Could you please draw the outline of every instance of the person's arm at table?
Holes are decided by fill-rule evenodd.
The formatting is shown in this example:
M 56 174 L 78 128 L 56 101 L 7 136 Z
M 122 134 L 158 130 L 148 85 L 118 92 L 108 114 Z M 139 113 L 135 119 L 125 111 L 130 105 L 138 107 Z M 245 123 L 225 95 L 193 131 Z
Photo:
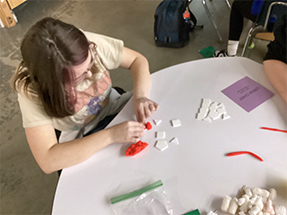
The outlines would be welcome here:
M 265 60 L 263 63 L 265 72 L 267 75 L 267 76 L 271 83 L 274 87 L 279 93 L 286 103 L 287 103 L 287 66 L 284 62 L 276 60 Z
M 47 174 L 49 174 L 58 170 L 72 166 L 82 162 L 98 151 L 113 143 L 137 142 L 143 134 L 144 128 L 143 124 L 132 121 L 127 121 L 122 123 L 100 131 L 85 137 L 67 142 L 65 142 L 58 144 L 56 137 L 54 128 L 50 125 L 44 125 L 35 127 L 25 128 L 26 136 L 30 147 L 34 157 L 41 169 Z
M 138 122 L 145 123 L 145 120 L 150 117 L 153 112 L 157 110 L 158 104 L 148 98 L 150 86 L 151 85 L 150 76 L 149 65 L 147 60 L 144 56 L 137 52 L 132 50 L 125 47 L 123 51 L 123 58 L 122 62 L 120 66 L 124 68 L 130 69 L 133 79 L 134 88 L 133 97 L 133 105 L 134 109 Z

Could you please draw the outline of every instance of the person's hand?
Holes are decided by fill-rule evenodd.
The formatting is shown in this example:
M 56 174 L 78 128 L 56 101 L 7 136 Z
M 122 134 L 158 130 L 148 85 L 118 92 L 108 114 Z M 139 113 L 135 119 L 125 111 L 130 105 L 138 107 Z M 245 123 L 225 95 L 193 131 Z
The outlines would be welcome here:
M 143 136 L 143 134 L 145 126 L 141 123 L 133 121 L 127 121 L 114 126 L 113 126 L 110 128 L 109 128 L 111 132 L 111 138 L 113 143 L 118 142 L 126 143 L 127 142 L 132 142 L 134 143 L 139 141 L 140 140 L 139 138 Z
M 136 117 L 137 117 L 137 121 L 141 123 L 145 123 L 145 120 L 149 117 L 150 117 L 152 113 L 158 109 L 158 104 L 149 99 L 145 97 L 141 97 L 143 98 L 134 99 L 133 104 L 134 109 Z

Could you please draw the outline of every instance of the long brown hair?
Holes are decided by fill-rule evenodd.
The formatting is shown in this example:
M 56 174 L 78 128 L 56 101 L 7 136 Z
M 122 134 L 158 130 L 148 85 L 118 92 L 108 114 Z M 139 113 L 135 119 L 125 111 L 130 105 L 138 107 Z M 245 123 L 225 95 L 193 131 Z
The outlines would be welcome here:
M 73 82 L 74 78 L 74 73 L 71 67 L 82 63 L 87 59 L 89 50 L 89 43 L 83 32 L 74 26 L 49 17 L 41 20 L 31 27 L 25 35 L 20 48 L 23 59 L 15 73 L 12 82 L 13 87 L 16 92 L 23 91 L 28 95 L 29 90 L 35 91 L 42 103 L 48 115 L 52 117 L 65 117 L 74 114 L 74 105 L 77 99 Z

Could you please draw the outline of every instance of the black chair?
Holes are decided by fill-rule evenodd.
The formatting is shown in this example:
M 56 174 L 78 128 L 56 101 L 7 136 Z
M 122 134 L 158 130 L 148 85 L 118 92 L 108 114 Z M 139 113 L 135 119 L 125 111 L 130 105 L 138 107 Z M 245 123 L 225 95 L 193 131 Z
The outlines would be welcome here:
M 276 20 L 280 20 L 281 16 L 285 15 L 286 14 L 287 0 L 282 0 L 278 1 L 274 0 L 265 0 L 260 12 L 258 16 L 257 15 L 257 20 L 254 22 L 247 35 L 241 56 L 243 57 L 246 51 L 247 47 L 249 47 L 252 42 L 252 40 L 256 35 L 256 34 L 264 32 L 273 32 L 277 25 Z M 271 39 L 272 41 L 272 36 Z

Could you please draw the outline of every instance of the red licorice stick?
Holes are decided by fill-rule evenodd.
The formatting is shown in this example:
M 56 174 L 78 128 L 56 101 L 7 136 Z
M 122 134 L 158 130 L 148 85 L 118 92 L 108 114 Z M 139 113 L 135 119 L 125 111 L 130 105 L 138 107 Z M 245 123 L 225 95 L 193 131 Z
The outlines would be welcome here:
M 257 155 L 251 152 L 247 151 L 240 151 L 236 152 L 232 152 L 227 154 L 227 156 L 235 156 L 243 154 L 249 154 L 253 156 L 259 160 L 263 162 L 263 159 Z
M 287 133 L 287 130 L 284 130 L 272 128 L 265 127 L 261 127 L 261 129 L 269 130 L 274 131 L 282 132 Z

